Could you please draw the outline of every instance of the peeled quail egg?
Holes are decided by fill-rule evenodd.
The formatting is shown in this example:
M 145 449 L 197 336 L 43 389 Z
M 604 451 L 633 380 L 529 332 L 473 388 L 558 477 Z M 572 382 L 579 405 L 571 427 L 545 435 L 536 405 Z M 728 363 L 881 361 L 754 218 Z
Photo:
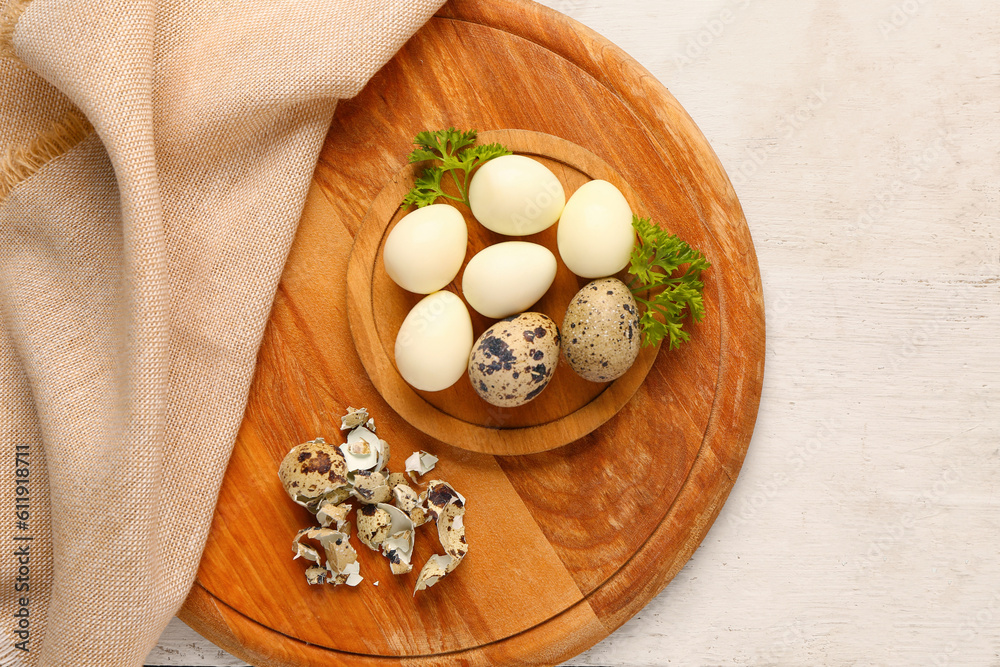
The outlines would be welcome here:
M 465 257 L 468 238 L 468 230 L 462 214 L 454 207 L 444 204 L 433 204 L 415 210 L 404 217 L 393 227 L 386 239 L 383 254 L 385 268 L 391 279 L 404 289 L 418 294 L 428 294 L 441 289 L 453 280 L 460 269 Z
M 404 380 L 417 389 L 428 391 L 440 391 L 454 384 L 463 374 L 473 342 L 473 333 L 471 319 L 466 306 L 459 297 L 449 291 L 439 291 L 426 297 L 416 304 L 403 321 L 395 340 L 395 359 L 397 367 Z
M 509 155 L 492 159 L 479 168 L 473 178 L 469 188 L 469 198 L 472 212 L 476 219 L 488 229 L 503 235 L 522 236 L 537 233 L 547 228 L 556 222 L 566 202 L 564 189 L 557 177 L 546 166 L 531 158 L 518 155 Z
M 632 222 L 632 213 L 628 203 L 617 187 L 607 181 L 595 180 L 583 185 L 571 196 L 562 213 L 557 231 L 557 245 L 562 260 L 573 273 L 584 278 L 598 278 L 613 275 L 628 265 L 635 238 Z
M 630 368 L 639 354 L 640 340 L 639 318 L 636 303 L 628 287 L 617 279 L 607 278 L 594 281 L 584 286 L 572 299 L 564 317 L 562 350 L 568 364 L 583 378 L 595 382 L 606 382 L 618 378 Z
M 535 398 L 548 384 L 559 358 L 560 334 L 554 322 L 542 313 L 523 313 L 496 323 L 476 341 L 468 363 L 468 372 L 470 380 L 477 393 L 490 404 L 501 407 L 514 407 L 522 405 Z
M 488 246 L 474 256 L 467 265 L 462 278 L 462 288 L 463 294 L 471 307 L 487 317 L 498 319 L 522 312 L 538 301 L 550 287 L 556 275 L 557 263 L 553 253 L 543 246 L 534 243 L 511 241 Z

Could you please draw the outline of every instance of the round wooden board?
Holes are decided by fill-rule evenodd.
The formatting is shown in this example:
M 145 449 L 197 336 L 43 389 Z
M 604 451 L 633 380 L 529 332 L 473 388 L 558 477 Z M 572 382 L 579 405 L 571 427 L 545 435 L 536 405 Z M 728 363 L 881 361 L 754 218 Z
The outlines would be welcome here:
M 527 1 L 460 1 L 448 3 L 354 99 L 340 103 L 326 141 L 262 344 L 245 417 L 229 464 L 196 582 L 180 616 L 203 635 L 250 663 L 269 666 L 495 664 L 554 664 L 573 656 L 614 631 L 668 584 L 706 534 L 739 472 L 753 428 L 763 376 L 764 324 L 760 282 L 752 241 L 734 191 L 706 140 L 667 90 L 619 49 L 572 20 Z M 705 252 L 713 265 L 705 276 L 706 318 L 689 325 L 693 340 L 676 351 L 661 350 L 646 378 L 618 414 L 577 442 L 549 451 L 508 458 L 451 447 L 414 428 L 385 402 L 360 362 L 348 325 L 346 281 L 348 256 L 363 219 L 388 181 L 404 167 L 413 136 L 420 130 L 449 126 L 488 130 L 521 129 L 560 137 L 597 155 L 633 187 L 652 218 Z M 393 578 L 384 558 L 358 545 L 364 583 L 355 588 L 306 585 L 302 561 L 291 561 L 291 539 L 312 517 L 287 499 L 276 476 L 278 463 L 292 445 L 319 436 L 339 441 L 339 416 L 348 405 L 368 407 L 392 449 L 391 470 L 401 470 L 408 454 L 422 448 L 442 458 L 432 476 L 447 480 L 468 498 L 469 555 L 455 572 L 432 589 L 411 595 L 416 573 Z M 432 526 L 417 532 L 416 569 L 439 548 Z

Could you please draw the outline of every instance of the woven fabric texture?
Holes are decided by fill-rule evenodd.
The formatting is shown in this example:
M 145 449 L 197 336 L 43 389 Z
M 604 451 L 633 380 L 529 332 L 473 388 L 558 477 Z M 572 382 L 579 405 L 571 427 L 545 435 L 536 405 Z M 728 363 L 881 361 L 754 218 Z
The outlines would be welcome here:
M 0 199 L 0 441 L 4 467 L 0 489 L 0 605 L 0 665 L 61 666 L 140 665 L 186 596 L 195 575 L 225 468 L 241 420 L 260 340 L 318 154 L 338 99 L 352 97 L 441 4 L 441 0 L 273 0 L 180 2 L 176 0 L 6 0 L 0 33 L 0 151 L 0 173 L 8 177 Z

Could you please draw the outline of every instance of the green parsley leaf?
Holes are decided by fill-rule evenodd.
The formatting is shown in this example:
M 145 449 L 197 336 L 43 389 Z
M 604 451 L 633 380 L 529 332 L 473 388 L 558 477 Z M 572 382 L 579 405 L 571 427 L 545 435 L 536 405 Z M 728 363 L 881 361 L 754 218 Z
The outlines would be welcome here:
M 690 334 L 682 329 L 684 316 L 688 313 L 698 322 L 704 315 L 702 271 L 711 266 L 701 253 L 677 237 L 656 226 L 649 219 L 633 216 L 633 226 L 639 238 L 631 254 L 629 272 L 633 277 L 631 288 L 636 300 L 645 307 L 639 323 L 644 336 L 643 345 L 654 345 L 664 339 L 669 339 L 669 350 L 690 339 Z
M 474 146 L 477 136 L 477 130 L 459 131 L 449 127 L 445 130 L 419 132 L 413 143 L 418 147 L 409 154 L 409 163 L 437 160 L 442 164 L 438 167 L 429 167 L 415 180 L 415 184 L 403 199 L 402 206 L 415 205 L 420 208 L 429 205 L 442 197 L 469 204 L 468 188 L 472 171 L 493 158 L 512 153 L 498 143 Z M 460 195 L 455 196 L 445 192 L 441 182 L 445 173 L 449 173 Z
M 423 174 L 417 177 L 414 186 L 403 199 L 403 206 L 415 205 L 419 208 L 431 204 L 439 197 L 449 197 L 442 189 L 441 181 L 444 171 L 439 167 L 432 167 L 424 170 Z

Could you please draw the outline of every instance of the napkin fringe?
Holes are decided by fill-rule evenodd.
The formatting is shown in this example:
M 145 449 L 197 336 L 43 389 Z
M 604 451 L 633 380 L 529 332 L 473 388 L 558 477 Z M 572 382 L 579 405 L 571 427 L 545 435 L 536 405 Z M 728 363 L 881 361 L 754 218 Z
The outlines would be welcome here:
M 31 0 L 10 0 L 0 19 L 0 57 L 11 58 L 18 60 L 14 49 L 13 42 L 14 30 L 19 19 L 27 7 Z
M 93 131 L 93 127 L 85 117 L 77 111 L 71 111 L 27 144 L 9 147 L 0 160 L 0 202 L 6 199 L 13 188 L 33 175 L 46 164 L 67 152 L 81 142 Z

